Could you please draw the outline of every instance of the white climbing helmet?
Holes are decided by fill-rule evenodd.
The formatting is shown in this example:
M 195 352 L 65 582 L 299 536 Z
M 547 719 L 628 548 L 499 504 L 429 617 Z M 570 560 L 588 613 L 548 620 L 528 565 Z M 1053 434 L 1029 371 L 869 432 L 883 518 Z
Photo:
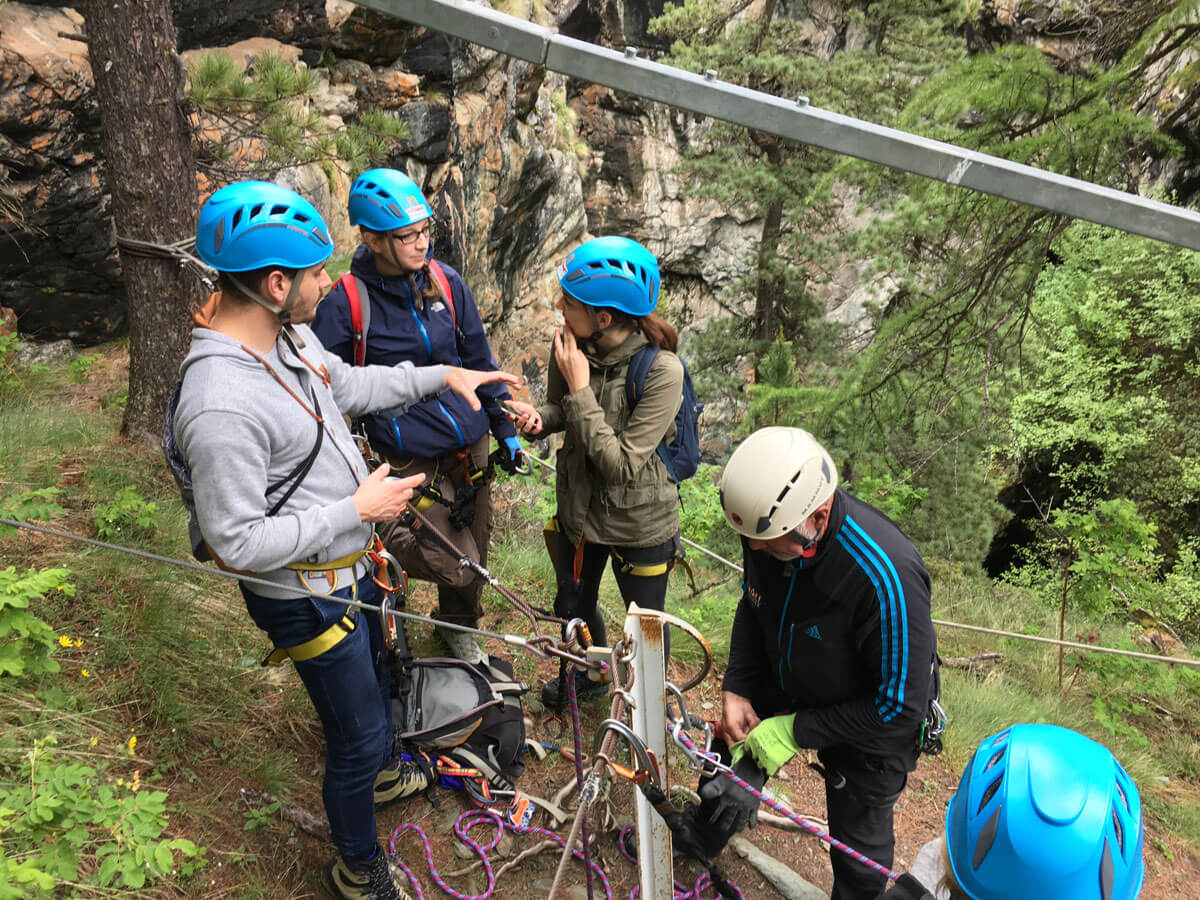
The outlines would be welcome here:
M 836 467 L 828 453 L 809 432 L 798 428 L 771 426 L 752 433 L 734 452 L 723 471 L 720 484 L 720 498 L 727 522 L 738 533 L 752 539 L 771 540 L 790 533 L 806 519 L 833 494 L 838 482 Z

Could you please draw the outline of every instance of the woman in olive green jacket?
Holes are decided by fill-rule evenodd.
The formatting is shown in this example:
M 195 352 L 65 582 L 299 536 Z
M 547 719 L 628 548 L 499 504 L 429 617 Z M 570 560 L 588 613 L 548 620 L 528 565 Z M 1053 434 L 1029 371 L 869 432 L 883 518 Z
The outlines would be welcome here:
M 675 437 L 675 417 L 682 401 L 683 365 L 674 352 L 678 339 L 673 327 L 652 313 L 658 299 L 659 273 L 656 258 L 638 242 L 622 237 L 598 237 L 579 246 L 557 269 L 563 292 L 557 304 L 565 323 L 555 333 L 548 375 L 548 403 L 538 408 L 514 402 L 516 424 L 528 435 L 540 436 L 563 430 L 565 439 L 557 457 L 557 511 L 555 521 L 556 615 L 584 619 L 596 644 L 607 644 L 606 629 L 598 608 L 598 588 L 609 557 L 624 602 L 662 611 L 679 535 L 677 489 L 655 448 Z M 635 355 L 651 346 L 658 348 L 632 409 L 626 398 L 626 375 Z M 547 705 L 558 707 L 562 694 L 559 678 L 546 684 L 541 694 Z M 579 690 L 592 689 L 596 683 L 580 678 Z

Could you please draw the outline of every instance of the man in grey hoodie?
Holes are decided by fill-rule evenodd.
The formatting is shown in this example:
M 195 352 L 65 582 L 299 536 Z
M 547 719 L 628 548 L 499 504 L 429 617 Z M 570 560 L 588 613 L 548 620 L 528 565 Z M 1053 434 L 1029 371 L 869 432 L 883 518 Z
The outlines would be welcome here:
M 321 720 L 327 744 L 323 796 L 337 855 L 324 870 L 333 895 L 348 900 L 400 900 L 408 897 L 395 884 L 377 840 L 374 806 L 422 790 L 427 778 L 415 764 L 392 758 L 390 682 L 378 616 L 358 615 L 345 599 L 376 605 L 380 598 L 365 551 L 373 537 L 373 523 L 390 521 L 401 512 L 424 476 L 389 478 L 386 463 L 370 475 L 342 417 L 409 405 L 448 388 L 478 407 L 477 387 L 495 381 L 516 383 L 516 376 L 444 366 L 353 367 L 326 351 L 307 326 L 330 280 L 323 267 L 333 247 L 318 210 L 299 195 L 267 182 L 240 182 L 215 192 L 200 211 L 196 253 L 220 273 L 220 290 L 198 311 L 190 350 L 183 364 L 174 433 L 192 474 L 198 524 L 209 554 L 223 568 L 270 582 L 240 585 L 250 615 L 276 646 L 276 655 L 291 657 Z

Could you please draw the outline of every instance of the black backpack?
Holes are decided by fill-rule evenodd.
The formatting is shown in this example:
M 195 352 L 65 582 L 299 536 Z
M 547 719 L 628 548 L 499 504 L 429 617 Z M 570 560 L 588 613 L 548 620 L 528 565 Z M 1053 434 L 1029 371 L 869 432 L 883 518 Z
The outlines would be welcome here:
M 475 664 L 456 659 L 434 658 L 394 662 L 395 683 L 405 686 L 392 701 L 396 735 L 403 750 L 421 752 L 435 759 L 446 758 L 467 769 L 476 769 L 492 788 L 514 791 L 512 781 L 524 771 L 525 725 L 521 698 L 530 686 L 516 680 L 511 663 L 501 657 L 492 656 Z
M 698 402 L 688 367 L 680 356 L 683 367 L 682 402 L 675 419 L 676 434 L 670 445 L 661 440 L 656 450 L 672 479 L 676 484 L 695 475 L 701 458 L 698 419 L 705 405 Z M 625 382 L 627 406 L 631 412 L 643 392 L 645 379 L 660 349 L 656 346 L 650 345 L 639 350 L 630 361 Z

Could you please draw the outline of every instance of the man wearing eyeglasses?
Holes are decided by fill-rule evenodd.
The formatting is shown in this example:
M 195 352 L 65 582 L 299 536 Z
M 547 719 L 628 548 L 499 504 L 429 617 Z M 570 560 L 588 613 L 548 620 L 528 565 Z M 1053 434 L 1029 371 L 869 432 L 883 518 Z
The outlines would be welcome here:
M 433 210 L 417 185 L 406 175 L 393 169 L 372 169 L 356 178 L 349 193 L 349 221 L 360 229 L 362 242 L 355 254 L 349 275 L 341 279 L 318 309 L 312 328 L 326 348 L 346 361 L 362 365 L 443 364 L 487 371 L 497 369 L 473 295 L 457 272 L 432 258 Z M 421 401 L 398 416 L 388 412 L 368 416 L 363 423 L 372 448 L 398 475 L 425 474 L 424 495 L 414 505 L 465 553 L 486 565 L 492 518 L 487 481 L 490 433 L 500 442 L 500 464 L 515 470 L 523 454 L 515 429 L 499 404 L 512 399 L 506 387 L 486 385 L 477 392 L 482 408 L 474 411 L 464 399 L 447 393 Z M 460 625 L 476 627 L 483 612 L 479 600 L 482 584 L 427 532 L 393 522 L 382 530 L 384 541 L 411 577 L 438 584 L 438 619 Z M 452 655 L 473 662 L 484 658 L 479 646 L 464 632 L 442 629 L 441 634 Z

